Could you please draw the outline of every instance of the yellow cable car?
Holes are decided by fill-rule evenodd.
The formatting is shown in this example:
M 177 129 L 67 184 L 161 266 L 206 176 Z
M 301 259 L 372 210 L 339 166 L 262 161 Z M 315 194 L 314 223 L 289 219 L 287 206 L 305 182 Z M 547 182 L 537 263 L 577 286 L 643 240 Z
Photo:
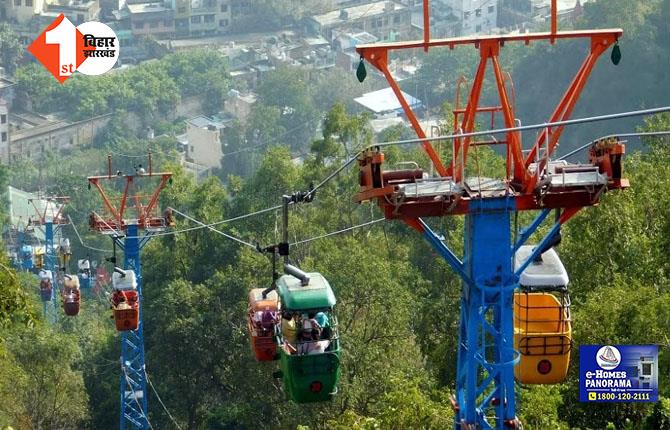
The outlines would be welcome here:
M 567 376 L 572 346 L 572 336 L 570 306 L 570 301 L 567 288 L 569 280 L 565 269 L 556 252 L 551 248 L 538 259 L 530 264 L 520 277 L 520 291 L 514 294 L 515 349 L 520 352 L 520 360 L 515 369 L 515 377 L 521 384 L 555 384 L 563 381 Z M 515 261 L 517 268 L 533 251 L 533 246 L 523 246 L 516 252 Z
M 43 246 L 38 246 L 34 248 L 34 253 L 33 258 L 34 262 L 34 266 L 36 269 L 40 269 L 44 268 L 45 251 L 45 247 Z

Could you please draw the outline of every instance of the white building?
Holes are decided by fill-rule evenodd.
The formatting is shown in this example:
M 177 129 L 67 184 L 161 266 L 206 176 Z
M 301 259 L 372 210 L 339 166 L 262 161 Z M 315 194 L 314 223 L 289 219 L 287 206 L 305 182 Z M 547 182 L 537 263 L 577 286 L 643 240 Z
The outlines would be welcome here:
M 5 0 L 4 4 L 5 14 L 5 18 L 11 23 L 23 25 L 27 24 L 34 17 L 42 13 L 46 9 L 45 5 L 49 4 L 43 0 Z
M 7 161 L 9 158 L 9 111 L 7 102 L 3 99 L 0 99 L 0 160 Z
M 437 0 L 451 8 L 453 13 L 461 22 L 460 35 L 465 36 L 475 34 L 487 34 L 497 27 L 498 4 L 498 0 Z
M 187 149 L 186 154 L 188 159 L 197 164 L 209 168 L 220 168 L 223 155 L 221 139 L 223 131 L 225 127 L 223 123 L 204 116 L 197 116 L 186 121 L 187 125 L 186 135 L 187 141 Z

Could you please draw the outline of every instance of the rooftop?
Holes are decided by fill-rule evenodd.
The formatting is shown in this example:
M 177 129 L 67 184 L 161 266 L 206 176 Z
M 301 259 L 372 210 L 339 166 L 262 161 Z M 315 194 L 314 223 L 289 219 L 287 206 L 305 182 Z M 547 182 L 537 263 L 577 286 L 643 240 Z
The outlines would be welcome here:
M 0 77 L 0 89 L 4 89 L 5 88 L 10 87 L 16 84 L 15 82 L 9 79 L 2 77 Z
M 131 14 L 152 13 L 170 11 L 171 9 L 164 7 L 162 3 L 143 3 L 141 4 L 128 4 L 127 6 Z
M 204 128 L 204 129 L 212 127 L 219 129 L 225 128 L 225 125 L 221 122 L 205 116 L 201 115 L 187 120 L 187 123 L 195 127 L 200 128 Z
M 303 287 L 300 280 L 290 275 L 283 275 L 277 281 L 277 287 L 283 308 L 290 310 L 326 309 L 331 308 L 337 303 L 333 292 L 327 280 L 319 273 L 306 273 L 309 277 L 309 284 Z
M 363 94 L 362 96 L 354 99 L 354 101 L 365 107 L 373 112 L 377 114 L 386 112 L 397 111 L 401 111 L 402 107 L 400 103 L 390 87 L 389 88 Z M 408 94 L 403 91 L 402 93 L 410 107 L 416 108 L 422 104 L 420 100 Z
M 390 11 L 396 11 L 406 9 L 403 5 L 390 1 L 379 1 L 379 2 L 355 6 L 333 11 L 320 15 L 313 16 L 312 19 L 322 26 L 328 27 L 337 25 L 352 21 L 358 20 L 365 17 L 371 17 L 384 14 Z

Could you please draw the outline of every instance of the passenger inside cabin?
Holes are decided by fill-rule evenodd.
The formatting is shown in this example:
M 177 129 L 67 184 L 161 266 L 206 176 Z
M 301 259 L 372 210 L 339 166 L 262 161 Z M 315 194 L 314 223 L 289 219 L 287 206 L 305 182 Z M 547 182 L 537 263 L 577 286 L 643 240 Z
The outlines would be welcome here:
M 282 312 L 281 330 L 284 339 L 289 345 L 293 347 L 296 343 L 297 339 L 297 333 L 296 322 L 294 316 L 290 313 L 286 311 Z
M 277 321 L 276 313 L 266 308 L 263 312 L 261 318 L 261 327 L 265 330 L 269 331 L 273 331 L 275 325 Z
M 302 329 L 301 342 L 299 346 L 299 352 L 302 354 L 309 354 L 316 346 L 315 344 L 319 339 L 321 335 L 321 327 L 315 318 L 315 312 L 310 312 L 305 316 L 303 314 L 302 325 Z
M 327 315 L 323 312 L 319 312 L 315 314 L 315 319 L 321 328 L 321 332 L 320 339 L 329 339 L 332 335 L 332 331 L 329 319 Z

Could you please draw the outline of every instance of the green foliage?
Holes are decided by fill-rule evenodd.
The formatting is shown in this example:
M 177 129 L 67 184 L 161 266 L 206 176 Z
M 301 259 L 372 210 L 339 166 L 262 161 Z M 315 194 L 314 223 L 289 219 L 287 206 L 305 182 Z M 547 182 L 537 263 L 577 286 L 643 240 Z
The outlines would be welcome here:
M 193 50 L 188 52 L 169 54 L 158 60 L 148 61 L 130 69 L 116 71 L 100 76 L 74 76 L 61 85 L 40 66 L 35 64 L 23 65 L 17 72 L 17 82 L 20 89 L 26 92 L 33 102 L 35 109 L 42 112 L 61 111 L 65 105 L 71 108 L 65 113 L 71 120 L 79 120 L 117 110 L 130 111 L 147 121 L 164 118 L 172 113 L 182 98 L 207 94 L 203 106 L 207 113 L 214 113 L 220 110 L 229 87 L 228 63 L 226 58 L 217 51 L 205 50 Z
M 670 399 L 666 398 L 660 398 L 658 402 L 654 406 L 652 413 L 647 417 L 645 424 L 645 430 L 670 430 Z
M 18 63 L 21 61 L 23 50 L 18 35 L 11 27 L 8 23 L 4 22 L 0 24 L 0 66 L 4 67 L 6 71 L 10 76 L 14 74 Z
M 73 368 L 81 359 L 75 337 L 54 333 L 44 327 L 38 329 L 16 329 L 9 331 L 3 330 L 0 334 L 0 374 L 8 375 L 8 379 L 0 378 L 0 394 L 5 400 L 0 403 L 0 417 L 3 421 L 0 425 L 11 425 L 20 428 L 50 428 L 79 427 L 85 425 L 89 416 L 87 396 L 81 373 Z

